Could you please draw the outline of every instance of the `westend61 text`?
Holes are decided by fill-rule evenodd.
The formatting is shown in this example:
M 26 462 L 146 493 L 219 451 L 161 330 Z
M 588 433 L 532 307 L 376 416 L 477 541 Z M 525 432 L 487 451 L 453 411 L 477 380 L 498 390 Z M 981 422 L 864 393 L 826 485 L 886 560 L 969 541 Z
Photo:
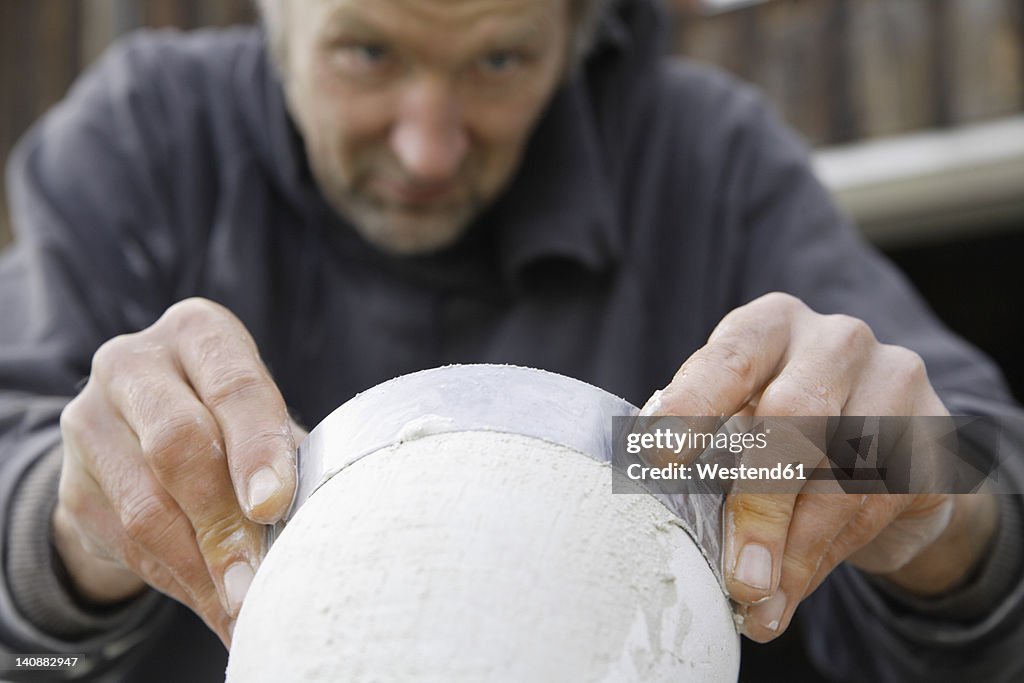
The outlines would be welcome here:
M 806 480 L 803 464 L 779 463 L 773 466 L 754 467 L 742 464 L 734 466 L 723 466 L 716 463 L 698 463 L 687 465 L 675 463 L 662 467 L 648 467 L 635 463 L 628 466 L 626 473 L 631 480 L 690 480 L 695 478 L 706 481 L 775 480 Z

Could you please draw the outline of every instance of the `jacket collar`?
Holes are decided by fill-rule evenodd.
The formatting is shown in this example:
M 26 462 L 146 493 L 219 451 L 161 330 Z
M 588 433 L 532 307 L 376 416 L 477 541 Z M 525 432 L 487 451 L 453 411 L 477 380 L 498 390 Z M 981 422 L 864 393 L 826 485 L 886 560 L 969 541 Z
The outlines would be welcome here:
M 492 224 L 500 268 L 506 282 L 521 288 L 530 266 L 548 259 L 562 259 L 574 262 L 595 273 L 606 270 L 620 261 L 624 247 L 624 238 L 619 228 L 615 184 L 608 173 L 609 159 L 605 158 L 602 131 L 594 109 L 588 84 L 608 76 L 609 64 L 623 59 L 636 47 L 628 16 L 638 8 L 652 11 L 644 0 L 610 0 L 608 9 L 601 18 L 594 44 L 581 66 L 556 93 L 530 139 L 522 164 L 512 184 L 494 206 L 481 217 L 481 221 Z
M 508 284 L 521 287 L 531 265 L 550 259 L 569 260 L 595 272 L 606 269 L 618 260 L 622 247 L 617 225 L 613 193 L 606 177 L 596 128 L 585 91 L 578 79 L 573 78 L 557 92 L 531 137 L 521 165 L 511 184 L 493 206 L 479 218 L 480 229 L 492 231 L 498 264 Z

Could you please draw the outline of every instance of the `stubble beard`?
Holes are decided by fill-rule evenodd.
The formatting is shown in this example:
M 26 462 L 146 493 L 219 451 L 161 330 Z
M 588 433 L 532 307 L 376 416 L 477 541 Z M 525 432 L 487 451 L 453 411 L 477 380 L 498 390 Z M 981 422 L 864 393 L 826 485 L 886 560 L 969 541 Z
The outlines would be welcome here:
M 462 186 L 467 188 L 459 197 L 438 205 L 407 205 L 397 204 L 375 195 L 370 188 L 370 172 L 358 173 L 351 183 L 340 182 L 340 174 L 313 170 L 328 202 L 336 212 L 349 222 L 357 233 L 370 244 L 388 254 L 396 256 L 428 255 L 453 245 L 465 234 L 473 220 L 480 214 L 486 203 L 478 189 L 462 180 Z

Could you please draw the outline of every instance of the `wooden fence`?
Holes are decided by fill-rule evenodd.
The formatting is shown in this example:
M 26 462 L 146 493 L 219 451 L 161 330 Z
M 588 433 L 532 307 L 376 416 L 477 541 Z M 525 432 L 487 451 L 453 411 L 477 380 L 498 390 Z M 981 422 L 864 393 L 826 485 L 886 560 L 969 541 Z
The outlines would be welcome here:
M 254 17 L 251 0 L 0 0 L 0 158 L 5 160 L 12 146 L 34 120 L 62 97 L 76 76 L 98 56 L 109 43 L 121 34 L 139 27 L 175 26 L 184 28 L 251 22 Z M 0 193 L 0 245 L 9 237 L 8 216 L 4 196 Z
M 1024 3 L 1019 0 L 774 0 L 715 15 L 703 13 L 701 0 L 673 0 L 676 16 L 676 51 L 715 63 L 760 86 L 795 126 L 815 144 L 833 144 L 927 128 L 946 127 L 1010 114 L 1024 109 Z
M 673 10 L 676 51 L 717 64 L 760 86 L 786 117 L 814 144 L 826 145 L 926 128 L 951 126 L 1024 111 L 1024 0 L 773 0 L 714 15 L 706 12 L 707 0 L 667 0 Z M 0 158 L 4 158 L 29 123 L 60 98 L 74 78 L 116 35 L 140 26 L 179 26 L 220 25 L 253 20 L 251 0 L 3 0 L 0 4 Z M 6 212 L 0 196 L 0 244 L 6 235 Z

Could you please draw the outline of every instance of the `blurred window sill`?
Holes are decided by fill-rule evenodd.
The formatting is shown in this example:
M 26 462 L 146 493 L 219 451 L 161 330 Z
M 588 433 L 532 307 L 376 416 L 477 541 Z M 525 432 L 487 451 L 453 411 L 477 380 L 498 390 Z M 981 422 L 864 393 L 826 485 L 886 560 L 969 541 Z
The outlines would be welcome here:
M 815 156 L 815 166 L 819 176 L 871 241 L 886 248 L 959 238 L 1024 226 L 1024 115 L 940 131 L 930 131 L 818 150 Z

